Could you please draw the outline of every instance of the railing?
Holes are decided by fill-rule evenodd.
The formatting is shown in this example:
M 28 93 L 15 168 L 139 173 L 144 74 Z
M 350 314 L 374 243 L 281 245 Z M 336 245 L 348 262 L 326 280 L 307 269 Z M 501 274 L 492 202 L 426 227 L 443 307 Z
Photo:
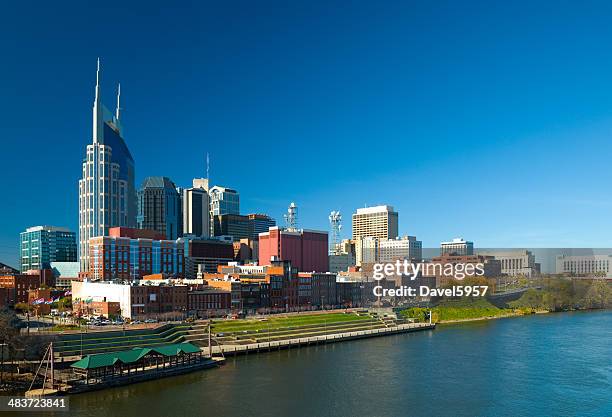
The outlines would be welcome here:
M 323 335 L 283 340 L 242 345 L 228 345 L 212 346 L 212 354 L 219 353 L 229 354 L 246 353 L 250 351 L 269 350 L 276 347 L 277 348 L 297 346 L 318 342 L 338 341 L 385 333 L 399 333 L 404 331 L 417 330 L 424 330 L 434 328 L 436 325 L 425 323 L 412 323 L 410 324 L 402 324 L 392 327 L 374 329 L 340 333 L 328 335 Z M 204 351 L 208 353 L 208 348 L 203 348 Z

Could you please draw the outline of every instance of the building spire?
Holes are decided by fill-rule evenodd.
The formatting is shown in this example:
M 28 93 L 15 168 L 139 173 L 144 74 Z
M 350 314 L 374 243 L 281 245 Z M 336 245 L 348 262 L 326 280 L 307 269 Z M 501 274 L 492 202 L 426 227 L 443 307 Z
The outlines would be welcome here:
M 100 95 L 100 59 L 98 56 L 97 62 L 96 79 L 95 94 L 95 98 L 93 108 L 93 142 L 96 143 L 103 140 L 102 125 L 103 124 L 102 107 Z
M 99 95 L 100 75 L 100 59 L 98 56 L 97 61 L 96 79 L 95 94 L 95 102 L 96 104 L 99 100 Z
M 121 111 L 120 103 L 121 87 L 119 82 L 118 85 L 117 96 L 116 115 L 116 120 L 119 121 L 120 119 L 120 109 Z

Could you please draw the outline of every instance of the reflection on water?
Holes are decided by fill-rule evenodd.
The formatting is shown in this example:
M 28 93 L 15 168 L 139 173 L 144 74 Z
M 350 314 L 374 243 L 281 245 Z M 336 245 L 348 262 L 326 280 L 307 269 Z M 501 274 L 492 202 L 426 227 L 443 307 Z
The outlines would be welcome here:
M 75 416 L 105 417 L 160 416 L 363 416 L 434 415 L 465 416 L 570 415 L 612 415 L 612 312 L 588 312 L 543 315 L 442 326 L 433 331 L 383 337 L 232 358 L 221 368 L 118 388 L 78 395 L 71 397 L 71 414 Z

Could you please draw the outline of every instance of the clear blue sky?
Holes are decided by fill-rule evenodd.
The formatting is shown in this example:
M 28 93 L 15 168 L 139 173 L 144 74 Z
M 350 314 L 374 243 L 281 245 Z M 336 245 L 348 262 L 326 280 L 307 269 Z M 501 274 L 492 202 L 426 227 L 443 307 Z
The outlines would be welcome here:
M 345 218 L 345 237 L 350 236 L 350 214 L 362 205 L 392 204 L 400 211 L 400 233 L 417 235 L 428 247 L 458 235 L 474 240 L 477 246 L 610 246 L 612 166 L 612 9 L 608 2 L 331 2 L 280 2 L 182 3 L 170 9 L 167 3 L 148 2 L 123 8 L 117 2 L 66 2 L 6 3 L 0 14 L 0 105 L 2 156 L 0 235 L 0 260 L 17 266 L 18 235 L 27 225 L 50 224 L 77 229 L 77 185 L 85 146 L 90 140 L 96 57 L 102 57 L 103 100 L 112 108 L 117 80 L 121 82 L 126 139 L 136 162 L 138 186 L 146 175 L 166 175 L 182 186 L 204 173 L 204 154 L 210 152 L 212 182 L 240 190 L 242 212 L 266 212 L 280 219 L 290 201 L 297 201 L 301 227 L 328 229 L 328 211 L 340 209 Z

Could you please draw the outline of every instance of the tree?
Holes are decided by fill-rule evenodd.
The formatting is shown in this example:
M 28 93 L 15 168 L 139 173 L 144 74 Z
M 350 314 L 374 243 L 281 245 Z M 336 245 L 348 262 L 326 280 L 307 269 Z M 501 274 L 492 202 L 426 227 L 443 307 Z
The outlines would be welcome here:
M 15 336 L 19 334 L 19 325 L 20 321 L 14 311 L 9 309 L 5 307 L 5 308 L 0 309 L 0 339 L 6 343 L 13 339 Z
M 16 303 L 14 309 L 23 313 L 30 312 L 33 310 L 33 306 L 27 303 Z
M 19 320 L 15 312 L 5 307 L 0 310 L 0 348 L 2 351 L 0 352 L 2 369 L 0 371 L 0 377 L 4 372 L 4 363 L 8 360 L 10 360 L 11 355 L 11 351 L 14 351 L 14 345 L 19 335 Z M 5 356 L 5 352 L 7 352 L 8 356 Z M 8 349 L 4 348 L 8 345 Z

